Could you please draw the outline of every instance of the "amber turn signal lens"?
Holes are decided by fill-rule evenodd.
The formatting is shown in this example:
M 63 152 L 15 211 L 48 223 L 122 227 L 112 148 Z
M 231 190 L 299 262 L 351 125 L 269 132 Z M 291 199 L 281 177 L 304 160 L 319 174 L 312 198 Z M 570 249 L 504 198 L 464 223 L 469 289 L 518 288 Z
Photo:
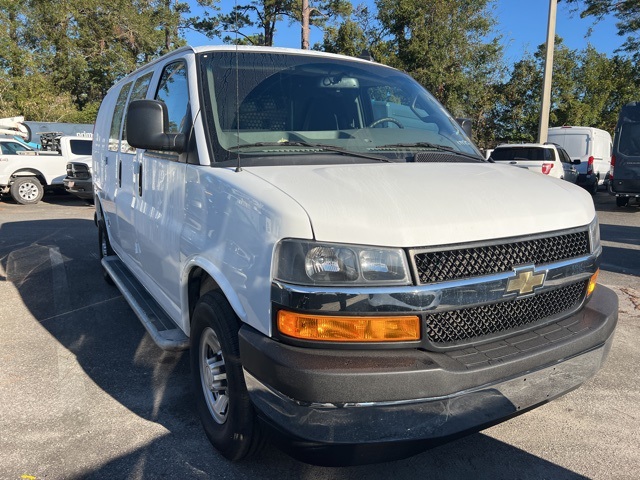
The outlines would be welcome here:
M 594 291 L 596 287 L 597 279 L 599 272 L 599 268 L 592 276 L 589 281 L 587 292 L 587 296 L 590 296 Z
M 278 330 L 283 334 L 297 339 L 336 342 L 388 342 L 415 341 L 420 339 L 420 319 L 416 316 L 373 317 L 369 316 L 331 316 L 313 315 L 284 311 L 278 311 Z

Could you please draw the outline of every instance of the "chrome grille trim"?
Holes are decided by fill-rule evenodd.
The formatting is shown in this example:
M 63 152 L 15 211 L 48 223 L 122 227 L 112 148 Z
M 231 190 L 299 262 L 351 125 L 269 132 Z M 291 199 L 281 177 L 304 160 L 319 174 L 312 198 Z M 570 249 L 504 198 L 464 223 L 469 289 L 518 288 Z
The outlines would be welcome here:
M 421 285 L 475 277 L 510 271 L 521 265 L 545 265 L 568 259 L 581 257 L 590 254 L 589 232 L 588 227 L 532 237 L 505 239 L 489 243 L 478 243 L 455 246 L 445 246 L 409 249 L 409 256 L 416 281 Z
M 558 321 L 576 312 L 584 305 L 588 281 L 598 270 L 602 249 L 597 247 L 592 253 L 588 229 L 584 227 L 550 234 L 497 241 L 489 245 L 481 243 L 423 249 L 407 249 L 417 279 L 415 256 L 419 254 L 446 251 L 457 255 L 461 252 L 480 251 L 480 267 L 463 268 L 464 274 L 460 277 L 422 284 L 390 287 L 343 286 L 339 287 L 291 285 L 272 280 L 271 298 L 275 310 L 281 308 L 332 315 L 377 315 L 411 313 L 421 316 L 423 329 L 420 343 L 423 348 L 434 351 L 448 351 L 491 342 Z M 513 245 L 521 251 L 515 254 L 515 260 L 493 263 L 493 252 L 488 263 L 483 258 L 491 248 L 506 249 Z M 537 251 L 557 242 L 561 248 L 552 248 L 552 253 Z M 544 263 L 533 263 L 526 260 L 536 260 Z M 575 240 L 577 247 L 571 245 Z
M 489 304 L 515 298 L 517 294 L 506 294 L 507 282 L 516 275 L 511 271 L 498 274 L 428 285 L 387 287 L 338 287 L 304 286 L 292 285 L 277 281 L 272 282 L 271 300 L 281 307 L 309 311 L 339 314 L 372 314 L 384 312 L 421 312 L 430 313 Z M 597 271 L 599 258 L 594 255 L 590 255 L 533 269 L 536 273 L 546 272 L 545 286 L 535 291 L 537 295 L 564 285 L 587 280 Z

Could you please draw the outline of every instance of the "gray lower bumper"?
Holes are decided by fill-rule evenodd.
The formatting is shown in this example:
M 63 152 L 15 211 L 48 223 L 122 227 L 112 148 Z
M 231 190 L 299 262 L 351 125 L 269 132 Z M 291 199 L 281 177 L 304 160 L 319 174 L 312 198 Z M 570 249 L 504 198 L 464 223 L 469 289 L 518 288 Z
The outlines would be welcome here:
M 284 433 L 311 443 L 330 444 L 383 443 L 400 441 L 445 439 L 463 432 L 481 429 L 551 400 L 580 386 L 600 369 L 609 351 L 613 335 L 605 343 L 582 354 L 506 380 L 455 393 L 444 397 L 381 403 L 355 404 L 343 406 L 299 403 L 272 390 L 245 371 L 245 377 L 252 401 L 269 423 L 274 424 Z
M 578 387 L 600 369 L 610 349 L 618 316 L 618 299 L 614 292 L 598 285 L 589 303 L 582 309 L 561 321 L 479 347 L 450 352 L 432 352 L 414 348 L 400 349 L 333 349 L 307 348 L 280 343 L 248 328 L 240 329 L 240 349 L 248 392 L 260 416 L 286 437 L 317 445 L 345 445 L 370 444 L 387 445 L 398 442 L 424 441 L 439 443 L 466 432 L 477 431 L 551 400 Z

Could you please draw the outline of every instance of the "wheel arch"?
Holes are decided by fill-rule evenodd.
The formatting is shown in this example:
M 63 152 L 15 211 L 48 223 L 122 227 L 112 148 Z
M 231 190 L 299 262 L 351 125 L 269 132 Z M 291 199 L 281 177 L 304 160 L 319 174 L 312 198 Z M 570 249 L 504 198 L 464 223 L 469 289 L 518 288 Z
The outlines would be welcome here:
M 247 314 L 240 300 L 228 279 L 222 273 L 214 264 L 207 260 L 199 257 L 191 259 L 187 262 L 183 271 L 182 280 L 182 297 L 183 312 L 183 324 L 187 335 L 190 335 L 191 324 L 195 307 L 200 297 L 208 292 L 215 291 L 220 292 L 229 304 L 240 321 L 243 322 L 247 320 Z
M 95 214 L 94 221 L 96 224 L 96 226 L 98 226 L 98 222 L 104 222 L 105 217 L 104 214 L 102 206 L 100 197 L 99 196 L 95 196 L 95 200 L 94 204 L 95 208 Z
M 30 168 L 26 168 L 24 169 L 20 169 L 12 173 L 10 177 L 11 181 L 18 177 L 33 177 L 37 178 L 41 185 L 44 187 L 48 186 L 48 182 L 47 182 L 46 178 L 39 170 Z

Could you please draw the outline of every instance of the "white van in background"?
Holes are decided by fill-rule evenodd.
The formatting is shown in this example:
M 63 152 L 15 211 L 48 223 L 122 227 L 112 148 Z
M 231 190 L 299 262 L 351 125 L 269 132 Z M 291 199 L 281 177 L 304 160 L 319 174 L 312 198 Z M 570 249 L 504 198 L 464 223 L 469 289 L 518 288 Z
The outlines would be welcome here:
M 593 194 L 597 193 L 598 185 L 603 185 L 609 172 L 612 148 L 612 137 L 607 131 L 591 127 L 568 126 L 549 128 L 547 142 L 559 145 L 565 149 L 572 159 L 580 159 L 581 163 L 575 167 L 579 173 L 577 184 L 584 187 Z

